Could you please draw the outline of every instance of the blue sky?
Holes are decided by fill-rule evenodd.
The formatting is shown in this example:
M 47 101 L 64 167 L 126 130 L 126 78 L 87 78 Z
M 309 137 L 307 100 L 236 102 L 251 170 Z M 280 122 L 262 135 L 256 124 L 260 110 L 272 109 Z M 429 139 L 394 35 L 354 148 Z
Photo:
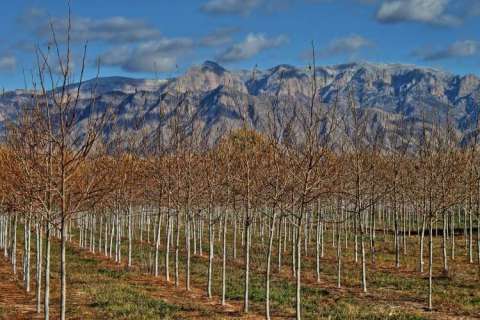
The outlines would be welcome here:
M 102 76 L 120 75 L 129 77 L 164 78 L 172 76 L 206 60 L 214 60 L 231 69 L 269 68 L 278 64 L 307 65 L 310 43 L 314 41 L 319 66 L 356 61 L 415 64 L 443 69 L 457 74 L 480 73 L 480 0 L 176 0 L 72 0 L 72 37 L 74 45 L 73 65 L 78 71 L 83 44 L 88 40 L 88 48 L 86 77 L 92 77 L 96 74 L 95 62 L 100 61 Z M 3 2 L 0 23 L 0 86 L 9 89 L 24 87 L 24 78 L 30 79 L 35 59 L 35 46 L 46 49 L 51 38 L 48 27 L 49 21 L 55 26 L 59 40 L 64 35 L 67 12 L 66 2 L 62 0 L 17 0 Z

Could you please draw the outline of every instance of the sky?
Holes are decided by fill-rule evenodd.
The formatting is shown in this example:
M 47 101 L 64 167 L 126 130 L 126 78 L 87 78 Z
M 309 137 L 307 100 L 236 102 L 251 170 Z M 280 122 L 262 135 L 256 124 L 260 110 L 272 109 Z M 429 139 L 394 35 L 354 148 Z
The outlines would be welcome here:
M 72 66 L 79 75 L 83 59 L 83 49 L 86 44 L 85 78 L 95 77 L 100 64 L 100 76 L 124 76 L 136 78 L 162 79 L 172 77 L 206 60 L 215 61 L 230 69 L 270 68 L 279 64 L 288 64 L 300 67 L 308 66 L 314 45 L 318 66 L 365 61 L 377 63 L 401 63 L 432 67 L 463 75 L 471 73 L 480 75 L 480 0 L 175 0 L 71 0 L 71 20 Z M 66 0 L 15 0 L 2 3 L 2 17 L 0 21 L 0 88 L 10 89 L 30 87 L 34 78 L 37 51 L 47 55 L 53 70 L 59 70 L 52 47 L 52 25 L 62 53 L 65 47 L 68 6 Z

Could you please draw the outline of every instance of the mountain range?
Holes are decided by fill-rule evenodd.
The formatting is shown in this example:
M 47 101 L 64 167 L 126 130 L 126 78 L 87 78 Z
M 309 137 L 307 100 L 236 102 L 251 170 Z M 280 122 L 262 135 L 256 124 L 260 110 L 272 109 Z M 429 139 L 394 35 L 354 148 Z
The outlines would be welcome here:
M 261 132 L 268 133 L 275 128 L 276 134 L 301 136 L 302 127 L 301 116 L 309 110 L 312 94 L 312 70 L 308 67 L 304 69 L 288 65 L 280 65 L 267 70 L 231 71 L 214 62 L 207 61 L 201 65 L 194 66 L 180 76 L 166 80 L 135 79 L 120 77 L 108 77 L 95 79 L 84 82 L 81 87 L 81 108 L 88 108 L 94 94 L 97 108 L 113 107 L 115 115 L 115 127 L 125 131 L 154 132 L 158 127 L 167 126 L 168 119 L 180 113 L 194 115 L 196 126 L 211 143 L 228 130 L 238 128 L 246 124 L 250 127 Z M 343 120 L 342 131 L 348 132 L 354 125 L 350 114 L 353 106 L 361 116 L 368 136 L 372 136 L 379 132 L 395 131 L 404 122 L 418 129 L 421 123 L 451 123 L 459 137 L 464 140 L 476 125 L 480 100 L 480 79 L 473 75 L 460 76 L 439 70 L 411 65 L 393 64 L 351 63 L 316 68 L 317 86 L 315 106 L 327 110 L 334 108 Z M 3 93 L 0 97 L 0 126 L 8 119 L 14 119 L 21 106 L 31 103 L 32 92 L 22 90 Z M 75 84 L 70 89 L 75 90 Z

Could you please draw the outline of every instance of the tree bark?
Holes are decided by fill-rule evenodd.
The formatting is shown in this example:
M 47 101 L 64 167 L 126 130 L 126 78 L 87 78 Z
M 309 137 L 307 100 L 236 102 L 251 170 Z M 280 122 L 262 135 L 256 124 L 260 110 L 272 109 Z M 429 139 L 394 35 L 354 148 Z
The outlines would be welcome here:
M 222 245 L 223 246 L 222 253 L 222 291 L 221 304 L 225 306 L 226 285 L 226 268 L 227 248 L 227 214 L 225 211 L 224 215 L 223 224 Z
M 214 246 L 214 241 L 213 236 L 214 238 L 213 229 L 213 223 L 212 214 L 213 208 L 210 206 L 208 210 L 208 223 L 209 243 L 208 264 L 208 271 L 207 288 L 207 292 L 208 298 L 212 298 L 212 287 L 213 267 L 213 258 L 214 252 L 213 254 Z
M 266 276 L 266 287 L 265 310 L 266 315 L 265 313 L 267 319 L 270 320 L 270 281 L 271 263 L 273 243 L 275 227 L 276 219 L 276 215 L 277 213 L 275 209 L 273 209 L 270 227 L 269 240 L 269 244 L 267 257 Z
M 66 295 L 67 291 L 66 274 L 67 270 L 66 269 L 66 226 L 65 219 L 63 216 L 61 219 L 60 233 L 61 231 L 61 266 L 60 270 L 61 282 L 61 305 L 60 309 L 61 313 L 61 320 L 66 320 Z
M 36 312 L 39 313 L 41 312 L 41 291 L 42 263 L 42 237 L 41 222 L 37 220 L 35 228 L 36 240 Z
M 45 275 L 44 284 L 45 282 L 44 293 L 44 319 L 47 320 L 49 319 L 49 309 L 50 287 L 50 248 L 51 244 L 50 241 L 51 241 L 50 237 L 51 229 L 50 231 L 51 226 L 49 222 L 47 216 L 47 219 L 45 231 L 45 272 L 44 277 Z
M 433 282 L 432 284 L 433 263 L 433 219 L 430 215 L 429 220 L 429 277 L 428 298 L 428 309 L 431 310 L 433 309 L 432 298 L 432 288 Z

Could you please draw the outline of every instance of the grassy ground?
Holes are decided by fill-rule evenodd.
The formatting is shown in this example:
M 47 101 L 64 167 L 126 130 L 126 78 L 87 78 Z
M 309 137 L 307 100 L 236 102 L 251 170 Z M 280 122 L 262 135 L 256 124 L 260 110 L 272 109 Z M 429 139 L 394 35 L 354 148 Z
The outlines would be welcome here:
M 417 251 L 416 239 L 412 237 L 408 244 L 408 255 L 402 255 L 400 268 L 395 268 L 391 239 L 384 243 L 380 234 L 377 243 L 378 256 L 374 264 L 368 255 L 368 293 L 362 293 L 360 286 L 360 265 L 353 262 L 353 241 L 344 250 L 341 288 L 336 288 L 336 268 L 335 249 L 331 247 L 331 236 L 327 235 L 325 244 L 326 252 L 322 261 L 321 282 L 317 283 L 315 275 L 314 243 L 310 247 L 310 256 L 303 261 L 303 275 L 302 305 L 304 318 L 309 319 L 458 319 L 480 318 L 480 270 L 478 265 L 469 264 L 465 256 L 465 247 L 463 238 L 457 238 L 457 256 L 454 264 L 451 260 L 448 275 L 443 274 L 441 269 L 440 238 L 435 240 L 434 297 L 434 312 L 429 312 L 425 310 L 428 279 L 426 273 L 421 274 L 417 271 L 418 259 L 415 255 Z M 135 242 L 133 259 L 135 264 L 133 270 L 127 270 L 124 264 L 116 264 L 98 254 L 94 255 L 72 246 L 67 250 L 68 268 L 68 317 L 74 319 L 200 319 L 247 318 L 240 312 L 243 299 L 243 264 L 241 255 L 236 261 L 229 259 L 227 267 L 227 306 L 220 306 L 218 296 L 221 291 L 221 265 L 220 256 L 215 256 L 213 289 L 215 296 L 211 301 L 206 298 L 207 264 L 205 241 L 204 256 L 193 256 L 191 269 L 193 290 L 189 293 L 184 290 L 184 255 L 180 254 L 180 285 L 177 289 L 173 284 L 174 273 L 173 252 L 171 258 L 171 273 L 172 283 L 166 283 L 163 279 L 163 263 L 161 269 L 161 277 L 156 278 L 146 273 L 140 261 L 147 258 L 151 249 L 149 244 Z M 282 255 L 284 263 L 281 273 L 276 269 L 277 255 L 274 255 L 271 291 L 271 307 L 273 318 L 292 318 L 295 313 L 295 286 L 290 269 L 291 255 L 287 252 Z M 248 318 L 260 318 L 263 313 L 264 297 L 264 255 L 258 254 L 252 258 L 251 289 L 251 313 Z M 58 271 L 58 243 L 52 246 L 52 300 L 53 314 L 57 313 L 59 275 Z M 12 306 L 7 299 L 0 299 L 0 318 L 8 319 L 12 312 Z M 263 249 L 258 238 L 254 243 L 254 251 L 260 253 Z M 123 241 L 123 263 L 126 259 L 126 241 Z M 25 318 L 32 314 L 30 308 L 26 306 Z M 29 295 L 25 301 L 33 303 L 33 296 Z M 15 283 L 11 278 L 2 281 Z M 0 265 L 7 262 L 1 258 Z M 216 249 L 220 250 L 219 242 Z

